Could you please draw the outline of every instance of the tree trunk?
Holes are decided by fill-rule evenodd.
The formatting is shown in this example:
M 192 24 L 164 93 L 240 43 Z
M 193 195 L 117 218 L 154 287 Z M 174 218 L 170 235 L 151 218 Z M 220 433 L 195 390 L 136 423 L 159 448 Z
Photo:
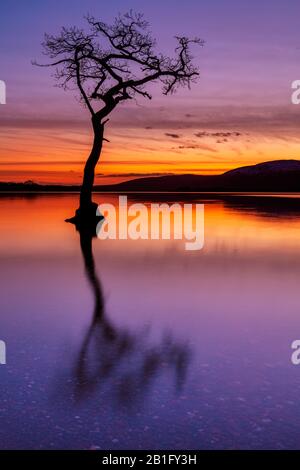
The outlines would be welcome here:
M 103 135 L 104 125 L 97 119 L 93 118 L 92 121 L 94 133 L 94 137 L 93 146 L 90 154 L 85 165 L 83 179 L 80 196 L 80 213 L 89 212 L 93 205 L 92 200 L 92 193 L 94 181 L 95 172 L 95 168 L 99 160 L 102 148 L 103 139 Z

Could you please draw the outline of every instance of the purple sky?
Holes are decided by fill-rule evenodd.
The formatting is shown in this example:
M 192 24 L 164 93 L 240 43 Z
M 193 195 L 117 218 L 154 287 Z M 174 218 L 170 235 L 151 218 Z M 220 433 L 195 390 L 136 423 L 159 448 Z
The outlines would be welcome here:
M 31 59 L 43 60 L 40 47 L 44 32 L 55 33 L 63 26 L 80 25 L 84 24 L 83 16 L 88 12 L 110 23 L 118 12 L 125 12 L 131 8 L 144 13 L 158 42 L 158 49 L 171 54 L 174 44 L 173 35 L 201 36 L 206 42 L 205 48 L 195 50 L 195 60 L 200 66 L 201 78 L 191 91 L 182 90 L 173 97 L 163 98 L 156 88 L 152 102 L 144 101 L 132 112 L 133 105 L 125 105 L 112 117 L 109 133 L 113 135 L 124 132 L 124 128 L 143 129 L 147 126 L 168 131 L 176 131 L 184 129 L 241 131 L 252 134 L 261 133 L 266 138 L 271 134 L 290 136 L 296 140 L 300 121 L 300 107 L 291 104 L 291 82 L 300 78 L 300 38 L 299 27 L 300 5 L 298 0 L 254 0 L 246 3 L 234 0 L 187 0 L 183 2 L 175 2 L 170 0 L 146 2 L 134 1 L 62 0 L 58 2 L 31 0 L 24 2 L 12 0 L 2 0 L 0 15 L 0 54 L 1 60 L 0 79 L 5 80 L 7 85 L 7 105 L 0 108 L 0 157 L 3 162 L 12 161 L 14 151 L 17 156 L 21 148 L 10 144 L 9 133 L 15 129 L 37 131 L 43 130 L 49 140 L 54 131 L 65 129 L 86 129 L 87 111 L 81 109 L 72 92 L 66 93 L 54 86 L 49 69 L 39 69 L 31 65 Z M 224 161 L 228 166 L 233 158 L 227 156 Z M 192 136 L 188 136 L 183 145 L 189 145 Z M 237 164 L 244 159 L 236 153 Z M 296 157 L 296 151 L 293 147 L 292 156 Z M 246 151 L 246 142 L 240 152 Z M 36 150 L 36 160 L 40 153 Z

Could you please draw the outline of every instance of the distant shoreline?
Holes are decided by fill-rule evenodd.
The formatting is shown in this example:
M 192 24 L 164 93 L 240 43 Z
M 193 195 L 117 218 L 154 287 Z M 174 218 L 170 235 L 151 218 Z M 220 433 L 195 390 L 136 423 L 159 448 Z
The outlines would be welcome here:
M 300 160 L 277 160 L 239 168 L 227 172 L 219 175 L 204 175 L 186 174 L 136 178 L 131 180 L 109 185 L 94 185 L 94 192 L 107 193 L 174 193 L 182 194 L 195 193 L 222 193 L 226 194 L 233 193 L 300 193 Z M 40 184 L 30 181 L 24 183 L 0 182 L 0 193 L 16 192 L 31 193 L 41 192 L 50 193 L 76 193 L 80 192 L 80 185 Z
M 300 192 L 255 192 L 227 191 L 229 192 L 219 191 L 191 191 L 187 192 L 177 191 L 112 191 L 105 191 L 95 190 L 92 194 L 103 194 L 120 195 L 124 194 L 129 195 L 161 195 L 195 196 L 197 195 L 208 198 L 221 197 L 227 198 L 234 197 L 240 197 L 261 198 L 266 197 L 295 199 L 300 198 Z M 77 190 L 67 191 L 62 190 L 58 191 L 45 191 L 41 190 L 29 191 L 16 190 L 6 191 L 0 190 L 0 197 L 6 195 L 80 195 L 80 189 Z

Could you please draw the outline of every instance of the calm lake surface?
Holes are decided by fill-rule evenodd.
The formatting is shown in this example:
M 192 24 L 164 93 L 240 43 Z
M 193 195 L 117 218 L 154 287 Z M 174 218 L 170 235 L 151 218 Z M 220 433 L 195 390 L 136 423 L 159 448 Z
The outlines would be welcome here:
M 0 316 L 0 337 L 7 345 L 7 365 L 0 365 L 0 449 L 300 449 L 300 368 L 291 364 L 291 342 L 300 337 L 300 200 L 298 196 L 288 198 L 219 196 L 191 195 L 187 202 L 205 203 L 205 245 L 201 251 L 185 251 L 183 240 L 91 240 L 81 236 L 73 225 L 63 222 L 77 207 L 78 195 L 24 195 L 0 195 Z M 131 196 L 128 202 L 174 201 L 185 202 L 181 195 Z M 118 203 L 118 196 L 97 194 L 94 201 Z

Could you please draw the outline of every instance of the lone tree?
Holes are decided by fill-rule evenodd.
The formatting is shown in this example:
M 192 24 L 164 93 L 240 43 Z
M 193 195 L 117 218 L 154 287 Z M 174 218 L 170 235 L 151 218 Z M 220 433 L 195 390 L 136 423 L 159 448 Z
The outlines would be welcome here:
M 203 41 L 198 38 L 190 39 L 184 36 L 176 36 L 177 43 L 174 59 L 155 52 L 156 41 L 149 32 L 149 26 L 142 15 L 131 11 L 117 17 L 111 26 L 90 16 L 86 18 L 88 25 L 88 32 L 76 27 L 62 28 L 60 34 L 56 36 L 46 34 L 42 45 L 44 53 L 51 59 L 51 63 L 37 65 L 56 68 L 55 75 L 58 85 L 66 89 L 72 88 L 75 84 L 79 92 L 81 100 L 90 112 L 94 134 L 93 147 L 85 165 L 80 197 L 80 206 L 75 215 L 81 219 L 95 216 L 95 205 L 92 201 L 92 192 L 94 180 L 95 168 L 99 159 L 104 139 L 104 127 L 108 119 L 109 114 L 121 103 L 140 95 L 151 100 L 151 95 L 146 90 L 146 85 L 151 82 L 161 82 L 163 94 L 167 95 L 173 93 L 180 85 L 189 87 L 199 74 L 197 67 L 193 64 L 189 46 L 193 43 L 203 45 Z

